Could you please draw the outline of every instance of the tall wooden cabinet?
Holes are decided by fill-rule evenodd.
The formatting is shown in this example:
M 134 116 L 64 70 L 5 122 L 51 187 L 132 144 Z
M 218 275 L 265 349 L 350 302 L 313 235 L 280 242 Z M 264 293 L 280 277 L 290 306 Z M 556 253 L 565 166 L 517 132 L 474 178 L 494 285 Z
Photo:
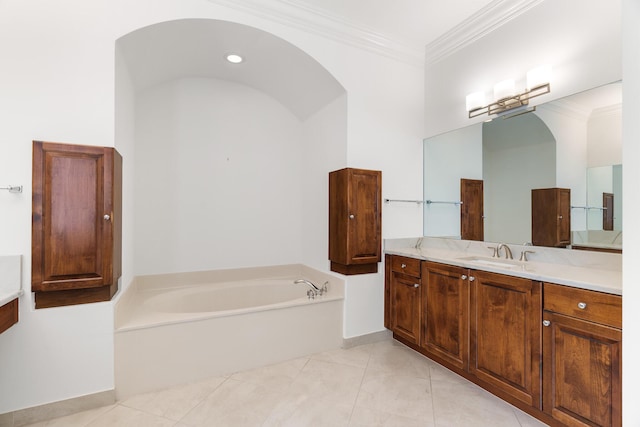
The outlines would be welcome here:
M 381 172 L 377 171 L 351 168 L 346 168 L 329 173 L 329 259 L 331 263 L 331 270 L 346 275 L 370 273 L 377 273 L 381 255 Z
M 535 189 L 531 190 L 532 233 L 532 243 L 537 246 L 558 247 L 564 247 L 571 244 L 571 198 L 570 189 L 560 188 L 547 188 L 543 189 Z
M 36 308 L 42 308 L 110 300 L 118 289 L 118 280 L 121 275 L 122 158 L 114 148 L 74 145 L 34 141 L 33 146 L 32 243 L 32 290 L 35 294 Z

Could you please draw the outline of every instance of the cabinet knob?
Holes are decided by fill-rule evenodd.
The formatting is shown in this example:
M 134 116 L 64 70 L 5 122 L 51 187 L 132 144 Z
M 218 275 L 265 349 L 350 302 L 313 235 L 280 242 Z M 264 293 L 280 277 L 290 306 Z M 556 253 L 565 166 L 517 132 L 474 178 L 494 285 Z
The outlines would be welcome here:
M 420 285 L 417 283 L 416 282 L 413 286 L 414 288 L 418 288 Z
M 406 268 L 406 264 L 402 263 L 401 266 L 402 269 L 405 269 Z
M 469 276 L 469 281 L 472 282 L 476 279 L 475 278 L 474 276 Z
M 105 214 L 103 217 L 103 218 L 105 221 L 109 221 L 111 218 L 109 214 Z
M 583 302 L 579 302 L 577 305 L 579 309 L 584 310 L 587 306 L 587 304 Z
M 558 219 L 563 219 L 563 217 L 564 216 L 560 215 L 559 214 Z
M 349 215 L 349 219 L 354 219 L 355 217 L 355 215 L 351 214 Z
M 468 279 L 467 278 L 467 276 L 463 274 L 462 276 L 461 274 L 461 279 L 464 280 Z
M 543 320 L 543 326 L 547 327 L 550 326 L 551 322 L 548 320 Z

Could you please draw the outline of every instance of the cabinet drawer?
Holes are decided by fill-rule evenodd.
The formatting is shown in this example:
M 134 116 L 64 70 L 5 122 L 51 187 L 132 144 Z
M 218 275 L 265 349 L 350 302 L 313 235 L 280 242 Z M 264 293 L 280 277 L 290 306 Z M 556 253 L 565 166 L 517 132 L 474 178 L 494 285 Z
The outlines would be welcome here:
M 413 258 L 398 256 L 393 256 L 391 268 L 393 272 L 397 272 L 406 274 L 415 277 L 421 277 L 421 260 Z
M 544 283 L 544 309 L 550 311 L 618 328 L 622 328 L 622 300 L 621 296 L 564 286 Z

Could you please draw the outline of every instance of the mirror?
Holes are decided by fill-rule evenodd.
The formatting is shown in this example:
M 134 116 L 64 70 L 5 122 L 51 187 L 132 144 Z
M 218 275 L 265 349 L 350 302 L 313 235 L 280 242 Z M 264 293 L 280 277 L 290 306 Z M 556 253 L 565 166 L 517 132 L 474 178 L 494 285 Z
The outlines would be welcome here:
M 617 237 L 611 234 L 611 245 L 621 242 L 621 166 L 622 161 L 621 138 L 621 82 L 617 82 L 537 106 L 536 111 L 506 119 L 500 117 L 430 138 L 424 140 L 424 198 L 427 202 L 424 209 L 424 236 L 461 238 L 460 219 L 462 208 L 457 202 L 461 199 L 460 179 L 482 180 L 484 189 L 484 241 L 520 244 L 531 241 L 531 189 L 557 187 L 571 189 L 571 220 L 572 240 L 585 246 L 601 244 L 602 234 L 620 233 Z M 613 194 L 613 230 L 603 230 L 603 193 Z M 609 176 L 609 183 L 600 184 L 596 176 Z M 589 169 L 595 178 L 587 180 Z

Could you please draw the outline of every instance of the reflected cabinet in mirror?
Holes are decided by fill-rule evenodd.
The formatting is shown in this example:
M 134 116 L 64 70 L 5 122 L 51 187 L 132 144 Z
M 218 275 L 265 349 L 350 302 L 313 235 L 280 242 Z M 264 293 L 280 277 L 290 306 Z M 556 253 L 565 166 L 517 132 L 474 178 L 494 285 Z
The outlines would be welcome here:
M 424 200 L 463 201 L 462 205 L 451 203 L 426 203 L 424 209 L 424 235 L 479 240 L 478 235 L 486 241 L 520 244 L 533 241 L 534 229 L 532 203 L 537 203 L 532 190 L 560 188 L 570 190 L 569 215 L 561 225 L 570 224 L 570 248 L 620 251 L 622 247 L 622 216 L 621 81 L 537 106 L 535 111 L 508 118 L 499 117 L 424 140 Z M 465 181 L 482 182 L 482 193 L 465 191 Z M 480 221 L 483 225 L 483 232 L 466 235 L 469 225 Z M 465 210 L 464 199 L 470 194 L 483 198 L 480 203 L 472 198 L 466 202 L 482 209 Z

